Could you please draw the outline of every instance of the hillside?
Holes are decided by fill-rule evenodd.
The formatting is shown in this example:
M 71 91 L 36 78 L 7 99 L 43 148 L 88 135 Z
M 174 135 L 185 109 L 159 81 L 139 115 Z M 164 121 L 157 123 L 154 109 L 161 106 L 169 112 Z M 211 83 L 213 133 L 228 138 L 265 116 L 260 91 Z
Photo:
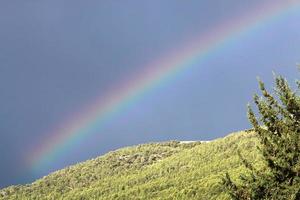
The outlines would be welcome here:
M 92 199 L 122 199 L 126 200 L 131 199 L 210 199 L 229 199 L 227 195 L 223 193 L 220 183 L 222 177 L 227 171 L 231 174 L 245 170 L 237 154 L 237 150 L 241 151 L 243 156 L 252 161 L 258 161 L 259 157 L 255 146 L 257 140 L 254 134 L 250 132 L 240 132 L 231 134 L 227 137 L 215 140 L 207 143 L 203 142 L 181 143 L 177 141 L 147 144 L 124 148 L 111 152 L 99 157 L 64 169 L 53 173 L 28 185 L 18 186 L 13 186 L 0 190 L 0 199 L 8 200 L 13 199 L 19 200 L 22 199 L 30 200 L 39 199 L 65 199 L 79 200 Z

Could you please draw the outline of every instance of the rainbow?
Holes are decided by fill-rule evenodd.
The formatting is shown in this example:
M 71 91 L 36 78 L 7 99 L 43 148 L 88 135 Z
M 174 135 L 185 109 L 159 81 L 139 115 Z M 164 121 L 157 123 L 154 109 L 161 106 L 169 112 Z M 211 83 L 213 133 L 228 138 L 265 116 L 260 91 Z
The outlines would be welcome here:
M 133 103 L 141 97 L 148 91 L 158 86 L 168 79 L 174 77 L 196 63 L 197 63 L 211 55 L 219 49 L 232 43 L 232 40 L 244 33 L 254 31 L 257 27 L 262 26 L 287 15 L 295 9 L 300 9 L 300 1 L 286 0 L 280 1 L 270 1 L 259 6 L 252 10 L 250 10 L 244 15 L 231 19 L 226 22 L 203 34 L 198 38 L 181 47 L 176 48 L 176 51 L 170 53 L 142 68 L 143 69 L 136 77 L 132 77 L 123 83 L 116 89 L 105 95 L 98 98 L 89 107 L 67 121 L 63 122 L 60 126 L 51 132 L 51 138 L 47 138 L 45 142 L 31 152 L 27 158 L 29 167 L 32 171 L 41 169 L 42 167 L 46 167 L 74 144 L 91 134 L 95 134 L 95 130 L 99 131 L 105 122 L 110 119 L 115 115 L 123 111 L 129 104 Z

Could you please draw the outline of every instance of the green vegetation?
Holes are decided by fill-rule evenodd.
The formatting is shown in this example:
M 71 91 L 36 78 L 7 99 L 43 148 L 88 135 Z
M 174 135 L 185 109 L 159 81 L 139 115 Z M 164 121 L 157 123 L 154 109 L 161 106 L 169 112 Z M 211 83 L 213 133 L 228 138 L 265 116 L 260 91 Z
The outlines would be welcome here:
M 120 200 L 143 200 L 147 199 L 168 200 L 179 199 L 188 200 L 197 199 L 206 200 L 210 199 L 223 200 L 233 199 L 238 200 L 270 200 L 281 199 L 300 200 L 300 194 L 300 96 L 291 89 L 287 81 L 279 75 L 275 80 L 275 95 L 268 92 L 262 81 L 258 81 L 263 96 L 254 95 L 254 100 L 259 114 L 258 118 L 250 106 L 248 110 L 248 118 L 254 129 L 231 134 L 227 137 L 208 142 L 184 142 L 174 141 L 159 143 L 153 143 L 124 148 L 116 151 L 110 152 L 105 155 L 64 169 L 51 174 L 30 184 L 13 186 L 0 190 L 0 200 L 84 200 L 97 199 L 109 200 L 113 199 Z M 299 90 L 300 82 L 296 82 Z
M 154 143 L 130 147 L 111 152 L 105 155 L 64 169 L 51 174 L 30 184 L 22 186 L 13 186 L 0 190 L 0 199 L 33 200 L 51 199 L 55 200 L 64 199 L 84 200 L 91 199 L 122 199 L 126 200 L 133 199 L 159 199 L 163 200 L 172 199 L 230 199 L 230 196 L 223 191 L 222 178 L 226 172 L 231 173 L 233 181 L 238 181 L 238 173 L 247 171 L 237 153 L 238 151 L 252 163 L 256 163 L 255 166 L 263 166 L 260 155 L 258 154 L 256 146 L 258 142 L 256 135 L 248 131 L 231 134 L 224 138 L 219 139 L 206 143 L 197 142 L 184 144 L 177 141 L 158 143 Z
M 261 170 L 256 169 L 251 163 L 253 162 L 244 159 L 244 163 L 249 172 L 248 174 L 241 174 L 241 184 L 234 183 L 228 174 L 224 180 L 224 183 L 233 199 L 242 200 L 284 199 L 295 200 L 300 200 L 300 145 L 299 141 L 300 137 L 300 98 L 298 94 L 291 89 L 287 81 L 283 77 L 279 76 L 275 78 L 275 95 L 270 94 L 265 88 L 263 82 L 259 82 L 261 91 L 263 96 L 261 98 L 257 95 L 254 96 L 254 100 L 259 112 L 259 118 L 256 117 L 250 106 L 249 108 L 248 115 L 255 132 L 257 133 L 260 144 L 260 153 L 262 156 L 265 168 Z M 300 89 L 300 84 L 298 81 L 298 89 Z

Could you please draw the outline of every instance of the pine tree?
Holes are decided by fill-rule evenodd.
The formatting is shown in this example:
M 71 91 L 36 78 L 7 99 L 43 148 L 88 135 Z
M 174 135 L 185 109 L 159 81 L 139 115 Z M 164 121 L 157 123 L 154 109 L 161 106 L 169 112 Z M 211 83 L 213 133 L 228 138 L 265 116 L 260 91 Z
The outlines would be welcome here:
M 254 102 L 259 113 L 258 118 L 255 114 L 251 106 L 248 106 L 248 117 L 253 129 L 257 135 L 260 142 L 259 150 L 265 163 L 265 169 L 260 171 L 240 156 L 245 166 L 250 172 L 250 174 L 240 174 L 240 184 L 233 182 L 228 173 L 223 179 L 224 188 L 233 199 L 244 200 L 261 200 L 265 199 L 272 200 L 280 200 L 289 199 L 300 200 L 300 111 L 300 98 L 297 92 L 293 91 L 289 85 L 286 79 L 281 76 L 275 76 L 275 83 L 274 96 L 267 91 L 263 82 L 259 79 L 259 87 L 263 96 L 254 95 Z M 297 82 L 298 89 L 300 89 L 300 82 Z

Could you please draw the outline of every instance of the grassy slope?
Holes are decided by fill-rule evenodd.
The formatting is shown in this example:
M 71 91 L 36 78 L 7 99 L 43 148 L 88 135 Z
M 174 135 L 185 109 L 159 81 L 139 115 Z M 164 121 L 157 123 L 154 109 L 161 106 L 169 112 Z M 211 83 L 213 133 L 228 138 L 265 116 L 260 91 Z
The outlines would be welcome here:
M 253 133 L 239 132 L 217 140 L 207 143 L 195 143 L 181 144 L 178 142 L 154 143 L 125 148 L 109 153 L 105 155 L 64 169 L 51 174 L 31 184 L 23 186 L 13 186 L 0 191 L 0 199 L 66 199 L 123 199 L 125 200 L 132 199 L 229 199 L 227 195 L 222 192 L 222 188 L 220 184 L 221 179 L 227 170 L 230 174 L 235 174 L 244 170 L 237 154 L 238 148 L 248 160 L 255 161 L 260 160 L 255 145 L 257 141 Z

